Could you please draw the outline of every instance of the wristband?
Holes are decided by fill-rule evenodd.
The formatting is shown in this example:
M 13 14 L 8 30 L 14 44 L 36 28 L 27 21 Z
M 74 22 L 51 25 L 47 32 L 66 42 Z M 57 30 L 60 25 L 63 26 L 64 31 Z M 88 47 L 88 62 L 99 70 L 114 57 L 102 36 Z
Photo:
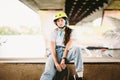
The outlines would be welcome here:
M 61 58 L 65 60 L 65 65 L 67 62 L 67 58 L 65 57 Z
M 64 59 L 66 60 L 66 57 L 61 58 Z

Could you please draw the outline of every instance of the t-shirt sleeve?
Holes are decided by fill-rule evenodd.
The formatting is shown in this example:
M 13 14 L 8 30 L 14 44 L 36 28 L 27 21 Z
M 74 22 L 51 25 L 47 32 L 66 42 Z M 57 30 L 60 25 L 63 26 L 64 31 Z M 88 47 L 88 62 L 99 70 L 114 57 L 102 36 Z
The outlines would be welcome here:
M 53 30 L 51 33 L 50 37 L 50 41 L 51 41 L 55 42 L 56 40 L 56 30 Z
M 76 40 L 77 39 L 76 35 L 76 31 L 74 30 L 72 30 L 70 37 L 72 39 Z

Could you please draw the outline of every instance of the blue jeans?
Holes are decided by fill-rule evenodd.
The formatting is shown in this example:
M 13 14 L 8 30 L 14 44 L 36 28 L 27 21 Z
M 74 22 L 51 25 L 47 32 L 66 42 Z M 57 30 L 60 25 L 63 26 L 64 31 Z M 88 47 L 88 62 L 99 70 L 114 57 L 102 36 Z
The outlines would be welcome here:
M 68 51 L 67 60 L 67 61 L 71 61 L 74 60 L 75 68 L 76 68 L 76 72 L 80 72 L 83 71 L 83 65 L 82 56 L 80 52 L 80 48 L 78 47 L 74 47 L 72 48 Z M 53 60 L 52 56 L 51 54 L 48 58 L 47 63 L 46 61 L 45 69 L 42 75 L 41 76 L 40 80 L 53 80 L 54 76 L 56 72 L 57 71 Z M 61 46 L 56 46 L 56 50 L 58 61 L 60 62 L 62 58 L 63 53 L 65 49 L 65 47 Z

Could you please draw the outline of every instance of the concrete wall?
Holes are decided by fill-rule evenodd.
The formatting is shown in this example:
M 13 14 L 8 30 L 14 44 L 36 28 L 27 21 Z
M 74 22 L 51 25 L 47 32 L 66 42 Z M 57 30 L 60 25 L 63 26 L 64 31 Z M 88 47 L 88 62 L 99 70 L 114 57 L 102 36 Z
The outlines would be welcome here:
M 44 65 L 45 67 L 44 63 L 39 63 L 41 64 L 37 63 L 0 63 L 0 80 L 39 80 L 40 77 L 44 69 Z M 85 80 L 120 80 L 120 63 L 116 63 L 118 62 L 114 63 L 85 63 L 84 66 L 84 74 Z M 74 74 L 75 73 L 74 66 L 72 63 L 70 64 L 68 64 L 68 66 L 70 70 L 70 75 Z

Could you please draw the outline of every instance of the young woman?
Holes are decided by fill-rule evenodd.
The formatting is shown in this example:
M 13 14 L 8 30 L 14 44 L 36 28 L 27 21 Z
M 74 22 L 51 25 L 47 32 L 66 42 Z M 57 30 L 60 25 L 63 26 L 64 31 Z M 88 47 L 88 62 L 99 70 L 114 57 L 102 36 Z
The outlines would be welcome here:
M 60 72 L 66 68 L 66 63 L 65 65 L 66 60 L 69 61 L 74 60 L 75 65 L 78 78 L 77 76 L 76 79 L 77 80 L 82 80 L 83 74 L 83 68 L 82 55 L 81 55 L 79 47 L 71 47 L 72 43 L 74 39 L 74 37 L 72 29 L 71 29 L 67 26 L 68 24 L 68 19 L 67 15 L 63 12 L 58 12 L 55 16 L 54 22 L 58 27 L 52 32 L 51 37 L 51 55 L 49 56 L 45 66 L 45 69 L 40 79 L 41 80 L 53 80 L 54 77 L 56 73 L 56 71 L 59 71 Z

